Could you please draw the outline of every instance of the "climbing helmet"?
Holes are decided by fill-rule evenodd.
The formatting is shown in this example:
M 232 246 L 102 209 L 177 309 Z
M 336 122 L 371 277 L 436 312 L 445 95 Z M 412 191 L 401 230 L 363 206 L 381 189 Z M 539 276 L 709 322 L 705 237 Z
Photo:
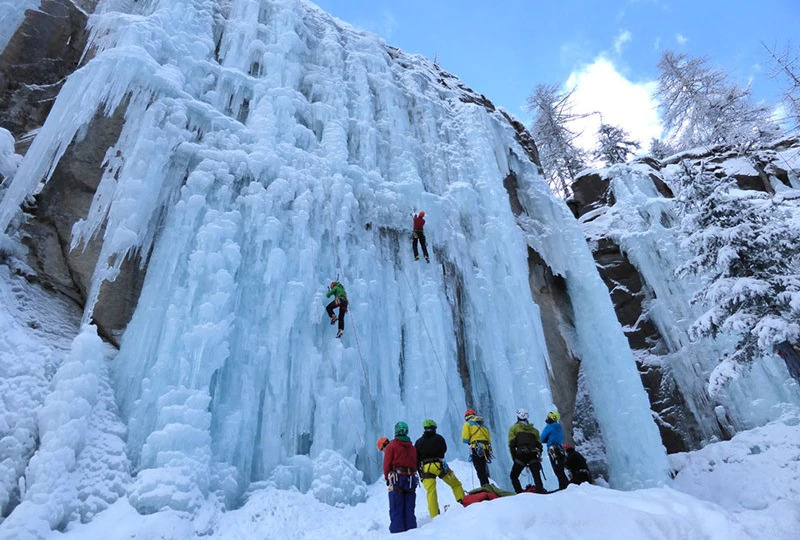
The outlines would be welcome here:
M 524 408 L 519 408 L 516 414 L 518 419 L 523 420 L 528 420 L 529 416 L 528 410 Z
M 435 430 L 437 428 L 437 424 L 433 420 L 429 419 L 425 419 L 423 423 L 423 428 L 426 430 L 431 429 Z
M 395 424 L 395 435 L 398 436 L 406 436 L 408 433 L 409 429 L 407 423 L 403 422 L 404 421 L 400 421 Z
M 560 419 L 560 414 L 556 411 L 551 411 L 547 414 L 546 419 L 551 421 L 552 422 L 558 422 Z
M 383 451 L 390 441 L 387 437 L 380 437 L 377 441 L 377 447 L 379 451 Z
M 465 419 L 470 416 L 476 415 L 477 414 L 475 410 L 471 408 L 469 408 L 465 411 L 464 415 Z

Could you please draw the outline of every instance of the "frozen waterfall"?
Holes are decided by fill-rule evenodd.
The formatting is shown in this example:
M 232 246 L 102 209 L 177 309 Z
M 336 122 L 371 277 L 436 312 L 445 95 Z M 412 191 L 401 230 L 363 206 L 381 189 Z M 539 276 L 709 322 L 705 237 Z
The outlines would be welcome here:
M 575 355 L 581 358 L 607 451 L 612 485 L 625 489 L 667 482 L 667 460 L 633 358 L 581 230 L 563 203 L 552 196 L 505 114 L 476 100 L 473 92 L 423 58 L 404 54 L 371 35 L 356 31 L 301 0 L 145 0 L 135 3 L 105 0 L 92 21 L 93 58 L 68 80 L 0 205 L 0 230 L 5 230 L 24 199 L 50 174 L 73 137 L 87 137 L 95 113 L 125 107 L 125 122 L 117 143 L 106 154 L 105 172 L 88 215 L 72 229 L 74 249 L 98 233 L 104 238 L 85 317 L 88 322 L 102 282 L 114 279 L 124 258 L 138 252 L 146 262 L 146 280 L 114 365 L 113 382 L 122 417 L 128 425 L 127 450 L 137 475 L 129 497 L 141 512 L 166 506 L 193 511 L 210 492 L 233 501 L 250 482 L 272 478 L 277 484 L 302 484 L 318 472 L 298 455 L 338 470 L 339 482 L 355 487 L 338 499 L 352 503 L 363 478 L 374 479 L 380 469 L 374 441 L 402 418 L 418 436 L 424 418 L 436 419 L 454 457 L 467 455 L 459 436 L 464 407 L 473 405 L 484 415 L 494 436 L 497 461 L 490 467 L 495 480 L 505 485 L 510 464 L 504 438 L 519 406 L 527 407 L 539 428 L 553 403 L 548 382 L 549 360 L 538 309 L 529 292 L 527 250 L 531 246 L 566 283 L 575 314 Z M 337 341 L 324 313 L 326 283 L 337 277 L 347 288 L 350 306 L 343 340 Z M 410 249 L 411 211 L 426 210 L 431 263 L 414 262 Z M 517 177 L 522 215 L 514 216 L 503 181 L 511 172 Z

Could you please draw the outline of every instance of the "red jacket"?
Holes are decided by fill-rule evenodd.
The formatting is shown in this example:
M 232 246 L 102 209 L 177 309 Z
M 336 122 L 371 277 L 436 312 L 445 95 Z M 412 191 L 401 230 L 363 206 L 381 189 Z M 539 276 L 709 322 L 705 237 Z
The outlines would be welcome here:
M 423 228 L 425 224 L 425 219 L 417 215 L 416 214 L 413 218 L 413 229 L 416 230 L 423 230 Z
M 384 459 L 383 468 L 385 479 L 388 479 L 388 474 L 397 467 L 404 467 L 416 472 L 417 468 L 417 454 L 416 449 L 412 443 L 395 439 L 388 444 L 384 451 Z

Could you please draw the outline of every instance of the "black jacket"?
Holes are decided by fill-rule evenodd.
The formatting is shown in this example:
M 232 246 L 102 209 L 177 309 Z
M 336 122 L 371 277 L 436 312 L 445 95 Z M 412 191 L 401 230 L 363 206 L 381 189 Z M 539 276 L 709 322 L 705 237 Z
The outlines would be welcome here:
M 583 469 L 588 470 L 586 459 L 576 450 L 572 449 L 567 451 L 567 455 L 565 465 L 566 468 L 571 471 L 577 471 Z
M 417 457 L 420 464 L 425 460 L 430 459 L 444 459 L 447 447 L 445 439 L 434 431 L 425 431 L 421 437 L 416 441 L 415 445 L 417 452 Z

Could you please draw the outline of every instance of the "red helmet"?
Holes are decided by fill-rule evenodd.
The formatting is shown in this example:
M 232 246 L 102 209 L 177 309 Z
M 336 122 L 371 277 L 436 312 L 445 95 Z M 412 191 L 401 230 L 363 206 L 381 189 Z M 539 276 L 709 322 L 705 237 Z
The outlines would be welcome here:
M 470 416 L 472 415 L 476 415 L 477 414 L 475 410 L 471 408 L 469 408 L 465 411 L 464 415 L 465 419 Z
M 329 288 L 332 288 L 338 284 L 338 281 L 335 281 L 335 280 L 331 282 Z
M 570 443 L 565 443 L 564 442 L 563 447 L 565 451 L 574 450 L 574 446 Z
M 384 437 L 380 437 L 377 441 L 377 448 L 382 452 L 389 443 L 390 442 L 388 438 Z
M 425 216 L 425 212 L 426 211 L 422 210 L 421 211 L 420 210 L 418 214 L 420 218 Z

